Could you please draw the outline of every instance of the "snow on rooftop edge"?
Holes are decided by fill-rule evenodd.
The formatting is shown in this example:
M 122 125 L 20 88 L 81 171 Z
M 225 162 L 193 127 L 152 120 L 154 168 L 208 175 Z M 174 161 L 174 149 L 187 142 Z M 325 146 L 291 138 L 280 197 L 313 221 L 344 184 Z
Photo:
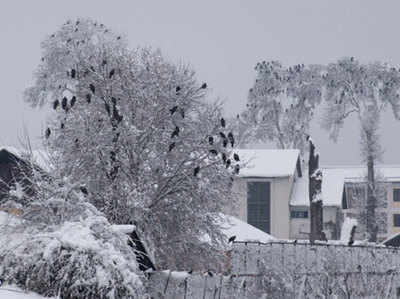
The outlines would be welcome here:
M 276 240 L 275 238 L 270 235 L 247 223 L 233 216 L 221 214 L 224 219 L 224 223 L 221 224 L 223 232 L 227 237 L 227 239 L 233 236 L 237 236 L 236 237 L 235 241 L 257 241 L 261 242 L 266 243 Z
M 32 149 L 32 154 L 33 162 L 43 169 L 48 170 L 49 168 L 48 158 L 48 154 L 44 150 L 36 149 Z M 15 147 L 11 146 L 1 146 L 0 144 L 0 151 L 5 150 L 23 159 L 28 154 L 30 153 L 23 149 L 19 149 Z
M 359 182 L 363 181 L 367 171 L 365 166 L 354 165 L 356 166 L 328 166 L 322 167 L 323 176 L 322 179 L 322 197 L 324 206 L 341 206 L 342 202 L 342 197 L 344 185 L 345 182 Z M 309 206 L 308 183 L 308 176 L 304 174 L 302 178 L 297 178 L 294 185 L 290 203 L 293 206 Z M 377 165 L 376 169 L 385 179 L 385 181 L 390 182 L 400 181 L 400 165 Z
M 300 151 L 296 149 L 238 149 L 235 151 L 240 157 L 241 161 L 245 163 L 245 166 L 241 169 L 240 176 L 243 177 L 285 177 L 293 175 L 296 169 L 296 164 L 299 157 Z

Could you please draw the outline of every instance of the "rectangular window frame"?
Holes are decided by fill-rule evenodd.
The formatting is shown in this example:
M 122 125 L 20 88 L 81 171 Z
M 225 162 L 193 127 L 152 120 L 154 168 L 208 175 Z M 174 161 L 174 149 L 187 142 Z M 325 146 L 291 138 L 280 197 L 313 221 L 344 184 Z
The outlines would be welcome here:
M 393 202 L 400 202 L 400 188 L 396 187 L 397 188 L 393 188 Z
M 400 227 L 400 214 L 393 214 L 393 227 Z
M 251 179 L 247 181 L 247 222 L 257 228 L 267 233 L 271 233 L 271 208 L 272 182 L 268 180 Z M 262 194 L 265 194 L 262 192 L 263 186 L 255 187 L 256 196 L 261 194 L 262 195 L 261 196 L 250 200 L 250 195 L 251 189 L 250 185 L 254 183 L 255 184 L 266 184 L 265 190 L 267 191 L 264 197 Z M 256 190 L 260 187 L 261 189 Z

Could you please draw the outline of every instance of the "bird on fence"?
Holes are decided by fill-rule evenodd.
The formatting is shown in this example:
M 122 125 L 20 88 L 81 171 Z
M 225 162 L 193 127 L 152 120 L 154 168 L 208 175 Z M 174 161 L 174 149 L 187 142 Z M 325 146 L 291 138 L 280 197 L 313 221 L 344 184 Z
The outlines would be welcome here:
M 233 243 L 235 241 L 236 237 L 237 236 L 232 236 L 228 239 L 228 243 Z

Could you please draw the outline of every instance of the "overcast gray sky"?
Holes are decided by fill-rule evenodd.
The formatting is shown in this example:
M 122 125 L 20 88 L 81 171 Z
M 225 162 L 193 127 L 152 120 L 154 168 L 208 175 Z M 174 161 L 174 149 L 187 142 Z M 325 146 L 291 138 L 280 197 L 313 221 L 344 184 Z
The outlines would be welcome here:
M 58 1 L 50 0 L 30 1 L 13 0 L 0 2 L 0 80 L 1 84 L 0 129 L 0 144 L 17 145 L 23 126 L 27 127 L 31 138 L 36 145 L 40 145 L 39 138 L 45 123 L 45 111 L 30 109 L 22 100 L 22 90 L 32 82 L 32 74 L 40 59 L 40 43 L 46 35 L 56 30 L 67 18 L 90 17 L 99 20 L 113 29 L 126 35 L 132 47 L 148 45 L 161 49 L 170 60 L 190 63 L 197 72 L 199 80 L 208 82 L 214 96 L 225 100 L 227 113 L 239 113 L 245 105 L 248 90 L 254 79 L 254 65 L 261 60 L 281 60 L 284 64 L 311 63 L 326 64 L 344 56 L 354 56 L 364 62 L 380 60 L 400 67 L 400 39 L 398 35 L 400 24 L 400 1 L 350 0 L 256 1 L 222 0 L 180 1 L 175 0 L 145 1 L 86 1 L 78 0 Z M 359 163 L 358 138 L 359 127 L 356 120 L 349 120 L 342 132 L 338 143 L 331 142 L 316 121 L 313 127 L 314 140 L 319 144 L 322 162 L 330 164 Z M 381 129 L 385 163 L 400 164 L 400 122 L 394 121 L 391 113 L 386 113 L 383 118 Z

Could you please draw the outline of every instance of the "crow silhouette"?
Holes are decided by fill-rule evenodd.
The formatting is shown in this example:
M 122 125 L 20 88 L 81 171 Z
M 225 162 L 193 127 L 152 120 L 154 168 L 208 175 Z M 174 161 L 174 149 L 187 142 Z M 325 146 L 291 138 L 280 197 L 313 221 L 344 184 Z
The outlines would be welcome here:
M 235 141 L 234 137 L 232 133 L 233 132 L 229 132 L 228 134 L 228 138 L 230 142 L 232 147 L 234 147 Z
M 226 135 L 222 132 L 219 132 L 220 137 L 224 139 L 226 139 Z
M 214 155 L 218 155 L 218 152 L 214 149 L 212 149 L 208 151 L 210 152 L 210 153 Z
M 235 165 L 235 170 L 234 168 L 235 174 L 239 174 L 240 168 L 240 166 L 239 165 Z
M 87 191 L 86 187 L 82 187 L 84 186 L 80 187 L 80 191 L 85 195 L 87 196 L 88 195 L 88 191 Z
M 178 94 L 180 92 L 181 88 L 182 87 L 178 86 L 176 88 L 176 93 Z
M 220 122 L 222 127 L 225 127 L 226 123 L 225 119 L 223 118 L 221 118 Z
M 53 103 L 53 109 L 56 110 L 59 105 L 59 101 L 56 99 Z
M 197 176 L 200 171 L 200 167 L 198 165 L 195 169 L 194 167 L 194 176 L 197 177 Z
M 117 40 L 120 40 L 121 38 L 121 36 L 119 36 L 118 35 Z
M 92 93 L 95 94 L 95 86 L 92 84 L 90 84 L 89 87 Z
M 172 142 L 169 146 L 169 150 L 168 150 L 170 153 L 175 146 L 176 145 L 175 142 Z
M 111 111 L 110 109 L 110 105 L 108 103 L 104 103 L 105 109 L 108 115 L 110 115 Z
M 179 106 L 175 106 L 170 109 L 169 110 L 171 115 L 172 115 L 177 111 L 178 107 Z
M 60 128 L 63 129 L 65 128 L 64 122 L 63 124 L 62 122 Z
M 214 141 L 214 139 L 211 135 L 208 139 L 209 144 L 212 145 L 213 145 Z
M 202 89 L 206 89 L 207 87 L 207 83 L 203 83 L 201 87 Z
M 62 110 L 63 108 L 66 112 L 67 110 L 67 103 L 68 101 L 66 97 L 65 96 L 62 100 Z
M 77 70 L 73 69 L 71 71 L 71 78 L 73 78 L 73 80 L 76 76 L 76 71 Z
M 229 168 L 231 165 L 231 160 L 229 159 L 227 159 L 226 164 L 226 168 Z
M 227 138 L 223 139 L 223 147 L 226 147 L 228 143 L 227 139 L 225 139 Z
M 51 134 L 51 132 L 50 128 L 47 128 L 45 132 L 45 136 L 47 140 L 50 136 Z
M 179 111 L 182 118 L 185 118 L 185 112 L 183 108 L 182 109 L 181 107 Z
M 226 154 L 224 152 L 222 155 L 222 159 L 225 164 L 227 160 Z
M 237 236 L 232 236 L 228 239 L 228 243 L 233 243 L 235 241 L 236 237 Z
M 178 137 L 179 135 L 180 130 L 178 126 L 177 125 L 171 135 L 171 138 Z
M 111 79 L 114 75 L 115 73 L 115 69 L 112 69 L 109 74 L 109 78 Z
M 90 94 L 86 94 L 86 99 L 87 103 L 90 103 L 91 101 L 91 95 Z
M 75 104 L 76 102 L 76 96 L 73 96 L 70 102 L 71 109 Z
M 213 277 L 213 273 L 209 270 L 206 272 L 209 277 Z
M 235 161 L 240 161 L 239 156 L 237 153 L 234 153 L 233 157 Z
M 108 62 L 104 59 L 102 62 L 102 64 L 104 67 L 107 63 Z

